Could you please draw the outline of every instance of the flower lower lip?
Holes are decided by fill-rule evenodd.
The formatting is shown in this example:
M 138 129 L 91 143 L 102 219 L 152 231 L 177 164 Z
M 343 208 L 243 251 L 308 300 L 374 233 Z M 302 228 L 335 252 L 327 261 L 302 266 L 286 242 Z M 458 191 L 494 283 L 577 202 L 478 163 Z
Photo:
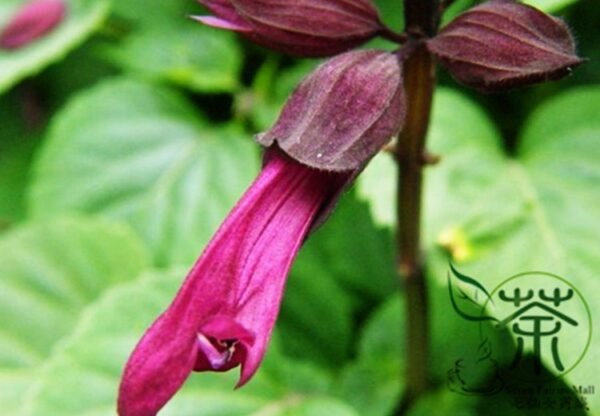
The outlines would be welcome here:
M 212 370 L 217 370 L 225 368 L 229 364 L 235 352 L 238 341 L 236 340 L 232 340 L 220 341 L 213 338 L 209 338 L 200 333 L 197 336 L 199 354 L 203 354 L 209 364 Z M 200 369 L 196 368 L 197 372 Z M 236 365 L 240 363 L 235 363 Z

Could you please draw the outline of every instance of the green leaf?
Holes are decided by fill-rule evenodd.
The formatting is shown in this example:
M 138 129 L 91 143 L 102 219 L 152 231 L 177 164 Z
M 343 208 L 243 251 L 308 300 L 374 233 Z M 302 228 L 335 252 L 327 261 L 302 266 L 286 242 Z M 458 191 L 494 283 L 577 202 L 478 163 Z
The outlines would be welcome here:
M 340 366 L 348 357 L 352 341 L 353 319 L 353 306 L 351 297 L 340 285 L 331 269 L 329 262 L 324 262 L 315 250 L 303 249 L 293 268 L 292 272 L 287 284 L 285 298 L 278 323 L 282 344 L 286 351 L 295 357 L 312 360 L 328 367 Z
M 489 193 L 494 195 L 498 172 L 504 162 L 500 146 L 500 138 L 492 123 L 476 105 L 452 90 L 439 88 L 434 98 L 432 119 L 427 140 L 429 151 L 442 157 L 442 162 L 426 171 L 424 205 L 424 229 L 428 246 L 443 236 L 440 234 L 451 232 L 456 226 L 455 221 L 459 218 L 475 216 L 480 209 L 478 202 L 486 203 L 487 199 L 481 194 L 489 188 Z M 395 222 L 394 204 L 390 203 L 390 196 L 395 194 L 396 167 L 391 157 L 386 154 L 380 154 L 370 163 L 357 182 L 359 196 L 368 201 L 374 218 L 378 224 L 392 226 Z M 503 211 L 512 207 L 499 207 Z
M 19 49 L 10 51 L 0 50 L 0 94 L 22 79 L 40 72 L 46 66 L 61 59 L 70 51 L 82 43 L 99 25 L 107 14 L 109 4 L 109 0 L 67 0 L 68 8 L 66 17 L 61 24 L 46 36 L 27 46 Z M 19 0 L 3 0 L 0 6 L 0 27 L 3 27 L 6 22 L 16 11 L 23 2 Z
M 49 135 L 49 139 L 35 165 L 30 201 L 32 214 L 39 218 L 66 212 L 92 213 L 128 222 L 136 229 L 152 249 L 158 264 L 190 264 L 194 259 L 251 180 L 257 169 L 256 148 L 235 130 L 210 128 L 185 100 L 167 90 L 124 79 L 107 82 L 80 95 L 57 117 Z
M 100 56 L 99 52 L 104 44 L 104 38 L 98 36 L 87 41 L 85 46 L 74 51 L 61 61 L 47 68 L 35 81 L 34 90 L 40 97 L 44 109 L 53 117 L 57 110 L 66 105 L 69 99 L 80 91 L 90 87 L 106 78 L 117 74 L 117 69 Z
M 579 1 L 580 0 L 524 0 L 523 3 L 528 4 L 547 13 L 553 13 L 558 11 Z M 455 17 L 469 8 L 477 4 L 478 2 L 474 0 L 455 0 L 450 6 L 443 15 L 443 25 L 447 24 Z
M 417 402 L 415 406 L 408 412 L 408 416 L 424 416 L 429 415 L 431 411 L 439 412 L 445 414 L 451 414 L 459 416 L 476 416 L 481 414 L 477 408 L 481 401 L 480 397 L 464 396 L 445 389 L 440 390 L 429 394 Z M 491 414 L 494 408 L 490 406 L 486 410 L 485 414 Z
M 558 381 L 552 384 L 539 384 L 540 390 L 548 389 L 548 393 L 544 394 L 529 393 L 529 394 L 510 393 L 510 388 L 515 386 L 508 385 L 505 390 L 494 395 L 470 395 L 458 394 L 449 390 L 445 386 L 425 396 L 414 405 L 406 415 L 411 416 L 427 416 L 433 414 L 441 414 L 467 416 L 476 416 L 484 414 L 491 416 L 559 416 L 567 415 L 574 416 L 586 416 L 586 412 L 573 393 L 571 387 Z M 537 390 L 530 388 L 529 392 Z
M 381 226 L 385 226 L 392 227 L 395 222 L 395 212 L 393 206 L 390 202 L 389 196 L 394 195 L 395 189 L 395 183 L 392 178 L 395 173 L 396 166 L 392 158 L 385 154 L 381 153 L 372 159 L 356 182 L 357 194 L 361 199 L 368 202 L 371 214 L 375 223 Z
M 447 24 L 460 14 L 476 4 L 476 0 L 454 0 L 450 5 L 443 14 L 442 19 L 442 27 Z
M 600 310 L 600 300 L 588 295 L 600 291 L 597 273 L 600 268 L 600 260 L 597 255 L 600 230 L 600 189 L 597 185 L 600 181 L 600 148 L 596 145 L 600 133 L 600 119 L 595 115 L 600 104 L 600 87 L 585 87 L 562 94 L 539 108 L 526 124 L 516 157 L 511 159 L 501 152 L 498 134 L 489 121 L 476 106 L 453 92 L 441 90 L 437 93 L 429 139 L 429 150 L 442 156 L 442 164 L 429 169 L 426 176 L 425 225 L 430 285 L 444 287 L 444 292 L 432 289 L 430 303 L 433 309 L 433 345 L 452 343 L 454 333 L 466 334 L 474 330 L 458 329 L 465 324 L 457 321 L 453 330 L 445 320 L 457 319 L 450 303 L 445 280 L 449 269 L 447 260 L 432 248 L 438 244 L 448 251 L 460 271 L 475 278 L 490 290 L 513 274 L 533 270 L 541 270 L 564 276 L 584 294 L 592 312 Z M 366 182 L 361 183 L 361 194 L 385 215 L 379 215 L 380 222 L 389 222 L 392 212 L 383 210 L 385 200 L 389 201 L 389 191 L 394 174 L 393 167 L 379 164 L 375 174 L 367 172 Z M 600 342 L 594 338 L 585 359 L 564 378 L 568 384 L 579 385 L 593 384 L 595 377 L 592 363 L 600 353 Z M 592 411 L 600 411 L 600 399 L 597 395 L 587 398 Z M 447 360 L 436 362 L 434 354 L 433 365 L 437 372 L 447 367 Z M 449 359 L 460 358 L 460 348 L 455 348 L 446 354 Z M 379 178 L 380 187 L 373 186 L 375 176 Z M 436 324 L 436 316 L 449 315 Z M 474 337 L 469 346 L 478 347 Z M 573 339 L 564 342 L 586 342 Z
M 374 2 L 378 9 L 381 17 L 386 25 L 398 31 L 403 31 L 404 22 L 403 3 L 390 0 L 375 0 Z
M 25 189 L 27 182 L 27 175 L 35 146 L 38 141 L 28 132 L 22 115 L 20 111 L 17 94 L 8 94 L 0 98 L 0 147 L 0 231 L 9 226 L 14 222 L 23 219 L 25 212 Z
M 524 0 L 524 3 L 528 4 L 539 9 L 549 13 L 555 12 L 573 4 L 580 0 Z
M 358 351 L 358 358 L 365 360 L 374 359 L 379 356 L 383 361 L 395 359 L 397 357 L 405 357 L 406 351 L 404 340 L 406 324 L 405 303 L 404 296 L 393 295 L 389 298 L 378 307 L 370 316 L 362 330 L 359 340 Z M 404 370 L 406 363 L 400 362 L 400 370 Z
M 253 82 L 252 89 L 236 97 L 236 102 L 237 112 L 243 115 L 249 115 L 252 121 L 260 132 L 269 129 L 277 119 L 287 99 L 296 87 L 316 66 L 318 62 L 314 60 L 304 60 L 293 66 L 278 72 L 278 62 L 274 59 L 266 61 L 259 70 Z
M 358 353 L 356 359 L 348 364 L 339 376 L 337 391 L 342 398 L 350 403 L 364 416 L 381 416 L 391 414 L 401 398 L 404 388 L 405 350 L 404 337 L 405 331 L 404 298 L 393 296 L 373 312 L 362 329 L 358 339 Z
M 395 278 L 393 269 L 391 237 L 387 231 L 375 229 L 369 217 L 367 205 L 359 202 L 351 191 L 341 199 L 330 217 L 322 227 L 312 234 L 305 244 L 296 260 L 289 279 L 279 322 L 283 346 L 287 352 L 298 358 L 309 359 L 329 367 L 340 368 L 349 357 L 353 346 L 356 317 L 365 313 L 395 289 Z M 352 224 L 352 229 L 348 230 L 348 224 Z
M 375 225 L 369 215 L 368 205 L 362 201 L 358 200 L 354 192 L 349 192 L 339 202 L 332 215 L 322 227 L 312 237 L 304 249 L 316 251 L 331 272 L 336 274 L 338 280 L 346 290 L 354 294 L 358 302 L 365 303 L 376 303 L 385 298 L 396 289 L 396 277 L 394 267 L 394 246 L 392 236 L 389 230 Z
M 167 25 L 151 30 L 142 29 L 132 34 L 111 53 L 113 60 L 136 76 L 142 76 L 156 80 L 164 80 L 185 88 L 199 92 L 232 92 L 239 88 L 238 79 L 241 66 L 241 54 L 235 42 L 234 35 L 185 20 L 180 16 L 181 22 L 176 25 Z
M 298 405 L 282 411 L 278 414 L 293 416 L 320 416 L 324 415 L 339 416 L 358 416 L 359 414 L 350 406 L 338 400 L 330 398 L 311 398 Z
M 7 148 L 2 150 L 0 154 L 0 202 L 0 230 L 6 225 L 18 220 L 23 219 L 25 214 L 25 191 L 27 184 L 27 175 L 23 173 L 28 172 L 36 142 L 33 138 L 22 138 Z
M 23 226 L 4 234 L 0 240 L 0 336 L 2 347 L 0 354 L 0 401 L 4 413 L 14 414 L 21 409 L 23 397 L 37 378 L 39 369 L 58 346 L 62 338 L 70 334 L 77 322 L 80 312 L 113 285 L 130 280 L 138 275 L 149 263 L 149 258 L 141 243 L 128 227 L 83 219 L 65 219 Z
M 539 110 L 524 133 L 518 159 L 510 159 L 502 153 L 498 132 L 477 106 L 450 90 L 440 89 L 435 98 L 432 123 L 428 139 L 429 151 L 442 156 L 442 163 L 426 171 L 426 182 L 424 226 L 427 246 L 441 245 L 450 251 L 455 259 L 463 260 L 498 254 L 495 246 L 512 239 L 510 256 L 519 250 L 534 251 L 537 255 L 518 255 L 506 263 L 505 270 L 496 269 L 491 277 L 488 272 L 487 287 L 535 262 L 539 268 L 549 268 L 559 274 L 566 272 L 566 261 L 579 262 L 579 258 L 593 267 L 583 250 L 574 250 L 573 255 L 567 256 L 565 252 L 571 246 L 594 247 L 593 238 L 599 227 L 595 208 L 600 202 L 600 194 L 594 184 L 600 173 L 595 162 L 599 152 L 592 139 L 598 130 L 598 120 L 593 116 L 599 89 L 588 88 L 567 94 Z M 388 198 L 394 183 L 395 167 L 382 154 L 359 180 L 359 194 L 369 201 L 375 217 L 382 224 L 392 225 L 393 211 Z M 444 279 L 445 272 L 436 278 Z
M 557 415 L 564 414 L 564 408 L 559 408 L 559 403 L 569 402 L 575 410 L 576 398 L 570 386 L 560 379 L 553 379 L 551 383 L 543 384 L 551 394 L 522 394 L 531 391 L 531 384 L 521 383 L 518 378 L 514 380 L 501 378 L 495 361 L 490 360 L 483 348 L 490 345 L 503 346 L 512 351 L 512 340 L 506 332 L 492 331 L 489 323 L 481 324 L 465 320 L 453 311 L 447 289 L 431 278 L 429 282 L 430 320 L 431 330 L 429 368 L 432 385 L 438 387 L 424 396 L 407 414 L 412 415 L 440 414 L 463 415 L 478 415 L 484 413 L 494 415 Z M 370 317 L 360 339 L 358 359 L 346 368 L 340 379 L 339 390 L 342 397 L 360 410 L 360 414 L 376 416 L 389 415 L 397 404 L 404 386 L 406 327 L 405 300 L 400 296 L 394 296 Z M 518 408 L 538 398 L 543 401 L 554 400 L 558 410 L 553 412 L 547 407 L 540 408 L 538 412 L 528 409 L 528 414 Z M 474 394 L 461 389 L 466 381 L 468 387 L 482 386 L 490 389 L 493 394 Z M 489 338 L 487 343 L 482 344 L 482 329 Z M 496 360 L 505 351 L 493 351 Z M 581 410 L 569 414 L 582 415 Z
M 404 387 L 401 369 L 402 368 L 400 354 L 395 357 L 382 357 L 359 360 L 347 366 L 340 376 L 337 385 L 337 392 L 343 400 L 353 405 L 360 415 L 367 416 L 380 416 L 393 414 L 393 410 L 401 400 Z
M 187 16 L 199 12 L 192 2 L 172 1 L 161 4 L 152 5 L 151 10 L 147 13 L 148 7 L 145 2 L 127 0 L 116 6 L 117 14 L 131 20 L 132 31 L 118 44 L 108 49 L 107 53 L 111 61 L 130 72 L 137 77 L 141 76 L 155 80 L 166 81 L 197 92 L 232 92 L 238 89 L 240 72 L 242 63 L 242 53 L 236 41 L 235 35 L 226 31 L 208 27 L 191 20 Z M 139 11 L 144 9 L 144 13 L 141 17 Z
M 600 233 L 600 189 L 597 185 L 600 181 L 600 149 L 596 143 L 600 133 L 600 121 L 595 110 L 600 104 L 600 87 L 585 87 L 565 93 L 537 109 L 525 126 L 518 152 L 519 161 L 509 163 L 507 180 L 511 181 L 516 194 L 514 199 L 521 199 L 524 219 L 512 233 L 481 242 L 482 250 L 490 250 L 493 254 L 479 260 L 471 269 L 480 275 L 485 269 L 488 274 L 492 263 L 499 264 L 507 262 L 502 271 L 545 270 L 559 275 L 567 279 L 583 294 L 593 314 L 600 310 L 600 299 L 592 294 L 600 291 L 600 281 L 596 278 L 600 265 L 598 237 Z M 598 376 L 592 365 L 600 354 L 600 340 L 592 337 L 592 344 L 582 362 L 564 378 L 569 385 L 591 385 Z M 600 395 L 593 395 L 587 399 L 592 412 L 600 412 Z M 584 339 L 571 339 L 562 341 L 580 343 Z
M 120 0 L 113 3 L 111 10 L 115 16 L 134 28 L 144 26 L 155 26 L 163 24 L 167 21 L 177 18 L 178 20 L 185 16 L 191 12 L 191 4 L 185 0 L 174 0 L 167 2 L 157 2 L 151 7 L 147 7 L 148 3 L 144 0 Z M 140 14 L 141 9 L 144 13 Z
M 464 320 L 453 311 L 447 287 L 430 279 L 429 286 L 431 338 L 431 355 L 430 359 L 432 376 L 439 381 L 445 380 L 447 372 L 454 366 L 455 361 L 471 353 L 471 349 L 476 349 L 480 342 L 480 324 Z M 404 296 L 393 296 L 372 314 L 363 330 L 359 345 L 359 363 L 379 361 L 393 362 L 406 355 L 406 318 Z M 407 363 L 402 362 L 398 367 L 398 373 L 390 375 L 396 378 L 400 378 Z M 382 383 L 391 382 L 382 379 Z M 462 335 L 456 338 L 457 333 Z
M 117 388 L 124 363 L 139 337 L 152 319 L 166 307 L 180 282 L 181 272 L 167 273 L 146 273 L 135 282 L 113 289 L 81 315 L 76 329 L 53 355 L 45 366 L 34 394 L 30 395 L 26 414 L 35 415 L 42 414 L 50 416 L 89 415 L 114 415 Z M 165 415 L 245 415 L 252 414 L 287 415 L 317 415 L 328 414 L 344 416 L 356 415 L 352 408 L 328 395 L 329 381 L 318 369 L 289 361 L 278 350 L 276 341 L 274 342 L 262 367 L 251 381 L 244 388 L 234 391 L 233 387 L 238 377 L 236 370 L 225 373 L 194 373 L 185 385 L 161 413 Z

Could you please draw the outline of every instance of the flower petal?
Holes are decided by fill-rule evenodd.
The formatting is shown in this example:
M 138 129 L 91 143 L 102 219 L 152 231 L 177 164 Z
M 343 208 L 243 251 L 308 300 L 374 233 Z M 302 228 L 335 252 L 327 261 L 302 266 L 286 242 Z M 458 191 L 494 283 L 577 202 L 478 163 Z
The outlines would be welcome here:
M 246 360 L 248 350 L 254 343 L 255 339 L 255 335 L 229 316 L 216 316 L 200 326 L 198 337 L 198 355 L 194 371 L 226 371 L 242 363 Z
M 153 415 L 176 393 L 194 368 L 222 371 L 241 363 L 242 369 L 238 386 L 243 385 L 256 371 L 264 355 L 279 308 L 286 279 L 293 260 L 320 210 L 345 186 L 349 174 L 336 174 L 315 170 L 295 162 L 276 149 L 267 151 L 264 169 L 229 215 L 189 274 L 173 302 L 149 329 L 136 347 L 126 366 L 119 392 L 119 415 L 124 416 Z
M 230 21 L 220 18 L 213 16 L 191 16 L 192 19 L 211 27 L 228 30 L 240 32 L 248 32 L 252 30 L 250 26 L 246 25 L 241 25 L 238 23 L 234 23 Z
M 216 16 L 211 19 L 207 16 L 192 16 L 193 19 L 210 26 L 228 30 L 239 31 L 251 31 L 252 27 L 247 20 L 240 16 L 240 15 L 229 0 L 198 0 L 202 5 L 212 12 Z

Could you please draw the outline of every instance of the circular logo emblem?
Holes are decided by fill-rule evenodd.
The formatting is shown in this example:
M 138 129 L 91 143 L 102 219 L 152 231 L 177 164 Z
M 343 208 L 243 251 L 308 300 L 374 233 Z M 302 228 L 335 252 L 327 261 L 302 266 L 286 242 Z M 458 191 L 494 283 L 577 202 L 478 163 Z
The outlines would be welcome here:
M 508 278 L 490 291 L 476 278 L 463 274 L 450 264 L 448 279 L 450 299 L 453 309 L 460 317 L 468 322 L 479 323 L 479 343 L 477 349 L 455 360 L 453 367 L 448 370 L 448 385 L 452 391 L 469 395 L 492 395 L 506 387 L 517 393 L 536 391 L 542 383 L 555 381 L 569 372 L 581 363 L 590 345 L 592 336 L 592 320 L 590 310 L 581 292 L 566 279 L 550 273 L 537 271 L 521 273 Z
M 481 325 L 482 338 L 496 341 L 492 350 L 497 352 L 494 356 L 500 367 L 523 379 L 539 380 L 545 376 L 562 376 L 577 366 L 584 356 L 591 342 L 592 324 L 590 311 L 581 293 L 564 278 L 545 272 L 526 272 L 510 277 L 491 291 L 482 309 L 483 313 L 494 318 L 493 322 Z

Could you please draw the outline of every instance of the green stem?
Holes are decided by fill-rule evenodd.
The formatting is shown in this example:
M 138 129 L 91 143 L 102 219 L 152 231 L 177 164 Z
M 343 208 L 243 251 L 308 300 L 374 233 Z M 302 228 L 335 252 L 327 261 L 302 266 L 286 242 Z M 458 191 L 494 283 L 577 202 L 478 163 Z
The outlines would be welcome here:
M 404 128 L 399 138 L 395 154 L 399 169 L 397 201 L 398 242 L 398 270 L 403 282 L 407 302 L 407 342 L 406 373 L 406 392 L 400 411 L 406 410 L 421 395 L 428 389 L 429 339 L 429 328 L 426 281 L 421 252 L 421 213 L 422 183 L 425 149 L 425 141 L 429 123 L 432 98 L 435 82 L 435 66 L 432 56 L 421 42 L 404 64 L 404 75 L 407 100 L 407 114 Z M 404 0 L 406 28 L 407 33 L 429 36 L 436 34 L 439 19 L 439 5 L 437 0 Z

